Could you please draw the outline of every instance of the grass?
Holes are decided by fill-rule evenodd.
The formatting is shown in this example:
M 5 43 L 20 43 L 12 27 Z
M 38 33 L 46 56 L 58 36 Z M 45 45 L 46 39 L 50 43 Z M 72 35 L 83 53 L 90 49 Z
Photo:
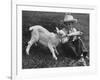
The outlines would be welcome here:
M 64 13 L 57 13 L 51 12 L 53 13 L 45 12 L 41 12 L 27 11 L 23 11 L 22 14 L 22 68 L 24 69 L 41 68 L 45 68 L 62 67 L 72 67 L 83 66 L 83 63 L 78 61 L 76 60 L 78 59 L 73 58 L 71 54 L 68 55 L 68 51 L 63 51 L 58 49 L 59 55 L 57 55 L 58 59 L 59 60 L 54 60 L 54 58 L 53 58 L 51 53 L 48 48 L 45 48 L 45 47 L 41 45 L 42 46 L 35 46 L 33 45 L 30 50 L 30 55 L 28 55 L 30 56 L 26 55 L 25 49 L 26 50 L 27 43 L 30 39 L 31 35 L 31 32 L 29 32 L 29 27 L 33 25 L 42 25 L 42 26 L 50 31 L 55 32 L 55 28 L 57 25 L 60 29 L 61 27 L 59 25 L 60 21 L 63 20 L 64 16 Z M 86 14 L 73 13 L 72 15 L 79 20 L 78 24 L 77 24 L 76 28 L 80 30 L 84 33 L 82 37 L 81 37 L 83 40 L 89 52 L 89 16 L 90 15 Z M 87 65 L 89 65 L 89 61 L 87 59 L 86 61 Z

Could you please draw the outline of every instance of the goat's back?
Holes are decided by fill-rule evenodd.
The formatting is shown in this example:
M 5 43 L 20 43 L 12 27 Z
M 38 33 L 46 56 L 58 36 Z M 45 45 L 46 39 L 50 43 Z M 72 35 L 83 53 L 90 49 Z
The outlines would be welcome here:
M 35 25 L 37 26 L 33 26 L 28 29 L 31 30 L 37 31 L 41 33 L 50 34 L 50 32 L 46 29 L 43 27 L 39 25 Z
M 50 41 L 52 43 L 56 43 L 55 39 L 56 41 L 56 37 L 54 33 L 50 32 L 46 29 L 43 27 L 39 25 L 34 26 L 30 27 L 29 31 L 30 30 L 32 30 L 32 35 L 31 35 L 33 38 L 34 39 L 37 41 L 38 41 L 42 44 L 46 46 L 48 46 L 48 42 Z

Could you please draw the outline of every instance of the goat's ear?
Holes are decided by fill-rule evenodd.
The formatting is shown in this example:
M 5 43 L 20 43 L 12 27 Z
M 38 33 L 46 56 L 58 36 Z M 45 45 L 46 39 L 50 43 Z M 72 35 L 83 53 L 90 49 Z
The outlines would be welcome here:
M 56 31 L 59 32 L 58 26 L 57 28 L 56 26 Z

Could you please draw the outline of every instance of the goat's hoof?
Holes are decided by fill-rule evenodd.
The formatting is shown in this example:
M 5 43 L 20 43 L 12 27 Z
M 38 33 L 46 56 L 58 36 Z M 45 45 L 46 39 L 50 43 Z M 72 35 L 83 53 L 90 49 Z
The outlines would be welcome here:
M 26 54 L 29 55 L 29 53 L 26 49 Z
M 56 60 L 57 60 L 57 57 L 53 58 Z
M 29 55 L 29 53 L 25 53 L 28 55 Z

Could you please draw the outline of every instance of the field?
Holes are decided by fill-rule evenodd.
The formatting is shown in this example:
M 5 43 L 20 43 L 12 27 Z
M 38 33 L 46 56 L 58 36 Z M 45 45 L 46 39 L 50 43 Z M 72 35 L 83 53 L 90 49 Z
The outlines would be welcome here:
M 58 48 L 61 46 L 59 46 L 57 47 L 58 53 L 59 51 L 58 59 L 57 61 L 53 59 L 52 55 L 49 50 L 50 49 L 46 48 L 40 44 L 36 45 L 38 46 L 33 45 L 30 50 L 30 55 L 28 55 L 30 56 L 26 55 L 25 49 L 26 51 L 27 42 L 30 40 L 31 34 L 30 30 L 29 32 L 29 27 L 35 25 L 41 25 L 45 28 L 52 32 L 56 32 L 55 29 L 55 27 L 59 27 L 60 30 L 62 27 L 61 22 L 63 21 L 65 13 L 64 15 L 64 13 L 48 12 L 44 12 L 28 11 L 23 11 L 22 14 L 22 68 L 24 69 L 39 68 L 43 68 L 60 67 L 68 67 L 79 66 L 83 66 L 83 63 L 82 62 L 78 62 L 74 54 L 69 54 L 67 49 L 63 50 Z M 81 37 L 84 42 L 87 49 L 89 51 L 89 14 L 72 13 L 73 17 L 78 19 L 78 23 L 76 24 L 76 28 L 84 33 Z M 89 65 L 89 61 L 87 60 L 86 59 L 87 65 Z M 89 57 L 89 52 L 88 54 Z M 66 47 L 65 45 L 64 47 Z

